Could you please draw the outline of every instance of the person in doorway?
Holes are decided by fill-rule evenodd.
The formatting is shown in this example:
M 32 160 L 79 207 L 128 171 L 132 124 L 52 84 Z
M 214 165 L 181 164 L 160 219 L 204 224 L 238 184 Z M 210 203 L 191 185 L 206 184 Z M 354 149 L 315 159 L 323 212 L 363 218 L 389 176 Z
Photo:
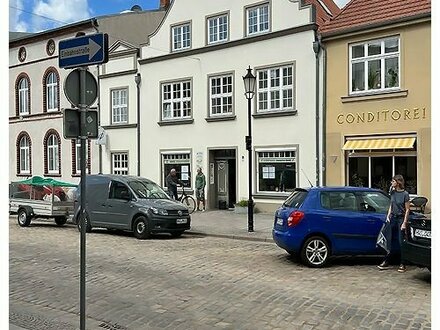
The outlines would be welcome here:
M 204 212 L 205 210 L 205 193 L 206 179 L 204 173 L 203 173 L 201 168 L 199 167 L 197 171 L 197 174 L 195 184 L 196 191 L 197 207 L 197 211 L 201 211 Z M 200 208 L 200 204 L 202 204 L 202 209 Z
M 390 191 L 391 201 L 386 221 L 391 223 L 391 242 L 397 235 L 400 247 L 402 245 L 403 235 L 406 235 L 407 226 L 410 209 L 409 194 L 404 187 L 404 179 L 402 175 L 399 174 L 394 176 L 391 182 L 392 188 Z M 393 256 L 390 248 L 390 250 L 382 263 L 377 267 L 381 270 L 388 269 L 389 267 L 390 260 Z M 400 251 L 397 256 L 400 264 L 398 271 L 401 272 L 405 272 L 406 268 L 401 259 Z
M 172 198 L 176 200 L 178 199 L 177 188 L 179 185 L 183 185 L 182 181 L 179 180 L 177 176 L 176 170 L 173 168 L 172 168 L 166 178 L 166 183 L 168 191 L 168 193 L 170 196 Z

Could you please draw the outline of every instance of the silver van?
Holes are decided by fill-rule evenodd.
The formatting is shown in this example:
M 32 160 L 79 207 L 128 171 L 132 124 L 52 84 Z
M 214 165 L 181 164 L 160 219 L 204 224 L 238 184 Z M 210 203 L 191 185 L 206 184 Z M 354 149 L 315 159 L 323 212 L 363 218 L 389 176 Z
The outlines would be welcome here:
M 97 174 L 99 175 L 87 175 L 86 182 L 86 232 L 89 232 L 95 227 L 133 231 L 136 238 L 141 239 L 149 238 L 152 233 L 169 233 L 174 237 L 180 237 L 185 230 L 189 230 L 191 219 L 187 207 L 181 203 L 171 199 L 162 188 L 152 181 L 145 178 L 135 176 L 107 175 Z M 80 230 L 79 212 L 80 190 L 79 188 L 75 200 L 75 208 L 73 220 Z

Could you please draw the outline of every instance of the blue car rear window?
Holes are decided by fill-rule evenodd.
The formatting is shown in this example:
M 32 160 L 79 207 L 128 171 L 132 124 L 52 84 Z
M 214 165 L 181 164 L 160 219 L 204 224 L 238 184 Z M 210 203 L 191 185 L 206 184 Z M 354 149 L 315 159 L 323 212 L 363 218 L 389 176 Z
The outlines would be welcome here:
M 284 205 L 290 207 L 295 208 L 299 208 L 303 203 L 307 196 L 308 192 L 303 190 L 296 190 L 288 197 L 284 203 Z

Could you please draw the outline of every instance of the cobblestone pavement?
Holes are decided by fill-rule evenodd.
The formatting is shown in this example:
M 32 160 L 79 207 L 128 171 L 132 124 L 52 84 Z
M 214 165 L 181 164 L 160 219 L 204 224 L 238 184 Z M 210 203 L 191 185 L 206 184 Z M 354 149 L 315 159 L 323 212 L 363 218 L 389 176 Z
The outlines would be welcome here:
M 426 270 L 411 267 L 406 273 L 400 274 L 395 269 L 381 272 L 376 269 L 377 258 L 337 258 L 328 269 L 311 269 L 303 266 L 272 243 L 199 236 L 187 234 L 178 239 L 162 236 L 142 241 L 136 239 L 130 234 L 97 230 L 87 235 L 87 329 L 253 329 L 430 329 L 431 274 Z M 19 228 L 14 217 L 9 221 L 10 247 L 10 323 L 20 328 L 36 330 L 43 329 L 75 329 L 79 327 L 79 232 L 71 225 L 60 228 L 48 222 L 33 222 L 29 228 Z

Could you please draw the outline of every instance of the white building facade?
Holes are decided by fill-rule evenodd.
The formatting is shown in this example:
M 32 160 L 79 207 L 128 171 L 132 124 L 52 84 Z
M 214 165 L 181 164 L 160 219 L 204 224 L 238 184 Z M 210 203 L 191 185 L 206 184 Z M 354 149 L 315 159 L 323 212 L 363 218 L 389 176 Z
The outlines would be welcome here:
M 10 41 L 9 56 L 9 161 L 9 177 L 11 181 L 18 181 L 33 176 L 51 177 L 70 182 L 78 182 L 80 177 L 79 156 L 79 141 L 63 138 L 63 120 L 62 109 L 73 107 L 64 95 L 63 88 L 64 81 L 70 71 L 58 68 L 58 44 L 60 40 L 72 38 L 80 31 L 87 33 L 96 33 L 91 21 L 28 36 L 14 41 Z M 98 158 L 91 155 L 97 155 L 95 144 L 89 140 L 87 154 L 87 172 L 97 171 L 98 166 Z M 90 67 L 90 72 L 96 76 L 96 67 Z
M 140 174 L 165 186 L 165 178 L 171 168 L 175 168 L 180 179 L 193 191 L 197 168 L 202 167 L 207 179 L 207 199 L 209 208 L 230 207 L 248 196 L 248 153 L 244 140 L 248 133 L 248 104 L 244 95 L 243 78 L 249 65 L 256 78 L 256 91 L 252 103 L 252 191 L 258 210 L 271 211 L 297 187 L 306 187 L 316 183 L 317 171 L 316 130 L 316 75 L 317 65 L 312 45 L 316 38 L 315 8 L 304 1 L 279 0 L 259 1 L 242 0 L 218 1 L 174 0 L 159 28 L 149 38 L 148 43 L 142 46 L 139 70 L 143 78 L 140 86 L 141 130 Z M 128 167 L 136 166 L 129 158 Z M 123 147 L 116 147 L 114 154 Z
M 9 42 L 9 151 L 9 181 L 17 181 L 34 176 L 53 177 L 60 180 L 77 183 L 80 179 L 79 140 L 65 139 L 63 135 L 63 116 L 62 109 L 73 107 L 64 95 L 64 82 L 70 71 L 58 67 L 58 45 L 60 40 L 74 38 L 79 31 L 86 34 L 104 33 L 108 34 L 110 44 L 115 45 L 117 55 L 109 66 L 101 65 L 88 66 L 89 71 L 97 78 L 99 87 L 102 78 L 110 77 L 121 68 L 120 60 L 126 56 L 131 57 L 131 68 L 128 73 L 132 75 L 137 66 L 138 46 L 150 32 L 154 30 L 165 15 L 167 2 L 162 0 L 157 10 L 143 11 L 138 5 L 122 13 L 94 18 L 34 34 L 23 34 Z M 103 172 L 102 147 L 98 146 L 95 140 L 88 140 L 87 145 L 87 174 Z M 98 92 L 98 99 L 90 108 L 97 108 L 103 115 L 101 126 L 105 126 L 108 121 L 107 109 L 108 99 L 102 100 Z M 124 139 L 131 141 L 131 137 L 124 132 Z M 123 123 L 125 119 L 122 114 L 119 118 L 119 123 Z M 121 73 L 116 74 L 118 84 Z M 100 102 L 106 107 L 101 111 Z M 124 47 L 129 47 L 127 52 Z M 134 83 L 133 76 L 130 80 Z

